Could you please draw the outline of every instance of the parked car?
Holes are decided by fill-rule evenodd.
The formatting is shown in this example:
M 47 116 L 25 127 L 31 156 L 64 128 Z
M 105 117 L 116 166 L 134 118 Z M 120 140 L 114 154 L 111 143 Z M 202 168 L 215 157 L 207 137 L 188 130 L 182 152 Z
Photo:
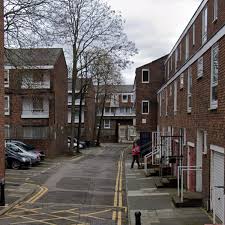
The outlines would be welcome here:
M 16 169 L 25 168 L 29 168 L 31 165 L 31 159 L 27 157 L 22 156 L 19 154 L 11 150 L 10 148 L 6 147 L 5 153 L 5 157 L 6 165 L 8 168 Z
M 41 160 L 43 161 L 45 158 L 45 153 L 42 151 L 37 149 L 33 146 L 29 144 L 25 144 L 24 142 L 16 140 L 11 140 L 7 142 L 11 142 L 15 144 L 20 147 L 24 148 L 26 151 L 31 152 L 38 154 Z
M 77 148 L 77 139 L 74 139 L 74 144 L 73 148 Z M 71 139 L 71 137 L 68 137 L 68 147 L 70 147 Z M 85 148 L 84 147 L 80 142 L 79 147 L 81 149 Z
M 26 151 L 25 149 L 11 142 L 7 142 L 6 145 L 6 147 L 10 149 L 11 151 L 15 152 L 24 157 L 30 158 L 31 160 L 31 164 L 34 165 L 39 163 L 40 161 L 40 156 L 38 154 L 31 152 Z

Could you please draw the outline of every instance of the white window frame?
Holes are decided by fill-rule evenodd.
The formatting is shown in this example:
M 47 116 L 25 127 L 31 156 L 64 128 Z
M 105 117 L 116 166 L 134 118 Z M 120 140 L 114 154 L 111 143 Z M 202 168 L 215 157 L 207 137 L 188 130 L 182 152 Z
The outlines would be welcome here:
M 187 61 L 189 57 L 189 34 L 187 34 L 185 40 L 185 60 Z
M 170 69 L 170 65 L 168 60 L 167 65 L 167 80 L 169 80 Z
M 177 113 L 177 82 L 175 79 L 174 84 L 174 115 L 178 114 Z
M 193 46 L 195 46 L 195 41 L 196 43 L 195 37 L 196 39 L 195 30 L 195 24 L 193 24 Z
M 206 43 L 207 39 L 208 23 L 208 9 L 209 8 L 205 7 L 202 12 L 202 44 Z
M 134 94 L 131 94 L 130 97 L 131 103 L 135 102 L 134 101 Z
M 128 94 L 122 94 L 122 101 L 123 103 L 127 103 L 128 101 Z M 127 99 L 125 100 L 124 101 L 123 96 L 127 96 Z
M 150 73 L 149 69 L 142 69 L 142 83 L 149 83 L 150 81 Z M 143 77 L 144 79 L 144 72 L 148 72 L 148 81 L 144 81 Z
M 218 0 L 214 0 L 213 5 L 213 24 L 216 20 L 217 22 L 218 16 Z
M 170 71 L 172 71 L 173 67 L 173 55 L 171 55 L 170 62 Z
M 162 115 L 162 94 L 160 91 L 159 96 L 159 112 L 161 118 Z
M 7 87 L 5 88 L 9 87 L 9 70 L 6 70 L 5 68 L 4 73 L 4 87 Z M 5 77 L 6 79 L 7 77 L 7 81 L 5 81 Z M 6 74 L 6 77 L 5 76 Z
M 148 115 L 149 113 L 149 100 L 142 100 L 142 114 Z M 148 103 L 148 112 L 146 113 L 143 112 L 143 107 L 144 103 Z
M 187 88 L 187 112 L 190 113 L 191 113 L 192 110 L 192 102 L 190 102 L 190 98 L 192 101 L 192 73 L 191 68 L 192 67 L 188 68 L 188 75 L 187 79 L 188 77 Z M 190 104 L 191 106 L 189 106 Z
M 180 43 L 180 55 L 179 58 L 181 62 L 182 59 L 182 43 Z
M 111 127 L 111 121 L 109 119 L 105 119 L 104 122 L 104 129 L 110 129 Z M 110 122 L 107 124 L 106 121 Z
M 203 154 L 207 154 L 207 149 L 208 151 L 207 144 L 207 134 L 208 136 L 207 131 L 202 131 L 203 133 L 203 153 L 202 151 Z
M 165 95 L 165 105 L 166 103 L 165 115 L 168 116 L 168 91 L 166 87 L 165 93 L 166 97 Z
M 178 64 L 178 49 L 176 49 L 175 52 L 175 70 L 177 70 Z
M 217 87 L 218 85 L 218 79 L 219 73 L 217 70 L 217 80 L 215 81 L 213 81 L 214 73 L 213 74 L 214 70 L 214 65 L 213 67 L 214 63 L 213 64 L 214 60 L 214 54 L 215 52 L 213 51 L 217 51 L 217 54 L 219 54 L 219 46 L 220 45 L 216 44 L 212 47 L 211 52 L 211 80 L 210 97 L 210 109 L 217 109 L 218 107 L 218 98 L 217 100 L 213 100 L 213 88 Z M 217 60 L 217 65 L 219 65 L 219 63 Z M 217 58 L 218 60 L 218 55 Z
M 204 60 L 203 56 L 199 58 L 197 62 L 197 79 L 201 78 L 202 76 L 203 78 L 204 70 Z
M 183 89 L 184 87 L 184 74 L 183 72 L 180 76 L 180 89 Z
M 10 96 L 9 95 L 5 95 L 4 98 L 4 115 L 10 115 Z M 5 101 L 7 101 L 8 106 L 6 109 L 5 105 Z

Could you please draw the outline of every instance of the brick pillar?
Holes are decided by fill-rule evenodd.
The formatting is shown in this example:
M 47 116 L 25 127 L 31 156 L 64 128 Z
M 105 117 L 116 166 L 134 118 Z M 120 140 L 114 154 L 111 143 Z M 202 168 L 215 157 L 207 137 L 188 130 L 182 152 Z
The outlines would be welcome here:
M 4 178 L 5 176 L 5 158 L 4 139 L 4 25 L 3 6 L 3 0 L 0 0 L 0 129 L 1 127 L 0 132 L 0 179 Z

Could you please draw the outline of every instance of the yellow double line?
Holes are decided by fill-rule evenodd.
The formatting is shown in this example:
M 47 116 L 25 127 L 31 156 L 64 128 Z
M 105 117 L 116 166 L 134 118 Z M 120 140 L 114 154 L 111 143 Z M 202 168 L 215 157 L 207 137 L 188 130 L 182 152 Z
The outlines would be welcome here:
M 49 189 L 43 186 L 40 186 L 40 188 L 39 192 L 36 193 L 36 194 L 26 201 L 26 203 L 34 203 L 44 195 L 48 190 Z
M 112 220 L 114 220 L 114 222 L 117 218 L 117 225 L 122 225 L 122 214 L 121 210 L 123 207 L 122 189 L 123 183 L 122 184 L 123 168 L 123 158 L 124 152 L 121 153 L 120 159 L 118 163 L 118 169 L 117 173 L 115 189 L 114 200 L 114 205 L 115 209 L 117 207 L 121 208 L 120 209 L 117 216 L 117 211 L 113 211 Z

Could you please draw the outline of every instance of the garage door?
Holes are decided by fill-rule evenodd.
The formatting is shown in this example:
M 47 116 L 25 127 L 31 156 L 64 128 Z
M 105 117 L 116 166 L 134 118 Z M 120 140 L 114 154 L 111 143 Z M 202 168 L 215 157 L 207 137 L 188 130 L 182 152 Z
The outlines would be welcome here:
M 224 186 L 224 154 L 214 152 L 213 157 L 213 186 Z M 223 222 L 224 212 L 224 189 L 218 188 L 216 188 L 215 191 L 215 212 L 217 217 Z

